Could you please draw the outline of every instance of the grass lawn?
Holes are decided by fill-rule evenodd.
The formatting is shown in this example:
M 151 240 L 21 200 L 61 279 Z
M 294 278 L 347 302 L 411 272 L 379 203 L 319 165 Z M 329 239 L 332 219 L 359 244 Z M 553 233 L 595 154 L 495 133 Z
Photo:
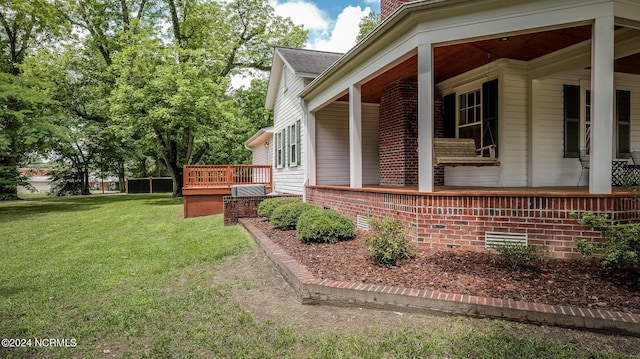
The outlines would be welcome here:
M 162 195 L 119 195 L 7 204 L 0 207 L 0 334 L 2 338 L 25 339 L 21 341 L 2 342 L 0 357 L 78 357 L 230 357 L 271 358 L 290 357 L 326 358 L 347 357 L 378 358 L 397 357 L 502 358 L 579 357 L 612 357 L 604 353 L 583 352 L 575 347 L 533 338 L 520 338 L 498 330 L 481 331 L 470 327 L 461 327 L 456 330 L 417 331 L 406 328 L 390 331 L 372 327 L 355 334 L 330 333 L 321 335 L 295 332 L 292 328 L 274 323 L 256 322 L 255 315 L 230 299 L 228 287 L 211 285 L 219 262 L 255 247 L 247 232 L 237 226 L 223 227 L 222 216 L 182 219 L 182 201 Z M 26 345 L 20 348 L 5 348 L 6 344 Z

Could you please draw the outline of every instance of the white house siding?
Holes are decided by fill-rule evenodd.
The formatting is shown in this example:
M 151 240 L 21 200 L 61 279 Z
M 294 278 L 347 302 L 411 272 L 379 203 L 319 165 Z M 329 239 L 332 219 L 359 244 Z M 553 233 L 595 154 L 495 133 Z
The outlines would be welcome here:
M 496 62 L 498 66 L 493 66 L 488 74 L 486 68 L 471 71 L 443 84 L 439 85 L 444 94 L 455 92 L 457 87 L 465 86 L 465 77 L 470 82 L 480 80 L 485 81 L 498 77 L 499 95 L 499 116 L 498 131 L 499 159 L 502 164 L 498 167 L 472 167 L 468 166 L 452 167 L 445 167 L 445 185 L 452 186 L 513 187 L 515 186 L 527 186 L 528 116 L 528 84 L 526 63 L 512 60 L 502 60 Z M 484 71 L 484 78 L 478 76 L 480 71 Z
M 582 169 L 577 158 L 564 158 L 563 152 L 564 140 L 563 109 L 563 84 L 579 86 L 582 80 L 583 85 L 590 83 L 590 70 L 580 70 L 555 75 L 537 82 L 535 87 L 534 99 L 535 115 L 533 119 L 533 134 L 534 138 L 533 153 L 534 163 L 532 176 L 533 180 L 532 186 L 575 186 L 581 174 Z M 631 92 L 631 149 L 640 149 L 640 76 L 635 75 L 615 74 L 615 89 L 627 90 Z M 588 185 L 588 175 L 582 176 L 581 185 Z
M 527 71 L 526 62 L 509 61 L 504 68 L 499 81 L 503 83 L 499 97 L 500 115 L 502 130 L 499 125 L 499 141 L 501 145 L 500 153 L 501 167 L 501 186 L 510 187 L 527 186 L 528 154 L 528 136 L 529 132 L 528 113 L 528 106 L 529 96 Z
M 316 119 L 317 157 L 316 161 L 317 171 L 317 185 L 349 185 L 350 181 L 348 124 L 349 112 L 349 104 L 345 102 L 335 102 L 316 113 Z M 379 184 L 379 104 L 362 104 L 362 142 L 363 174 L 363 184 Z
M 285 64 L 274 107 L 274 113 L 273 146 L 269 146 L 271 152 L 271 156 L 274 156 L 275 146 L 275 138 L 277 133 L 299 121 L 301 125 L 300 136 L 301 152 L 301 158 L 304 158 L 304 124 L 303 113 L 298 95 L 302 90 L 304 86 L 304 79 L 296 76 Z M 288 151 L 285 150 L 285 157 L 283 166 L 276 167 L 274 162 L 273 180 L 274 182 L 274 190 L 281 193 L 302 194 L 304 187 L 304 173 L 303 162 L 299 165 L 292 164 L 287 167 Z
M 264 142 L 259 143 L 252 148 L 252 164 L 257 165 L 273 165 L 273 140 L 271 136 L 266 140 L 270 143 L 267 147 Z
M 342 102 L 335 102 L 316 113 L 316 171 L 317 175 L 316 182 L 319 185 L 349 185 L 350 181 L 350 162 L 348 129 L 349 107 L 348 103 Z

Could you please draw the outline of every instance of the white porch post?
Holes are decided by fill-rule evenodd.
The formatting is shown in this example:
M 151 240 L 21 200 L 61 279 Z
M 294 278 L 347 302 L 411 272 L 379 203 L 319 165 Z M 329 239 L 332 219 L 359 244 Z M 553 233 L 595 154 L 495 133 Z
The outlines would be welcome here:
M 431 44 L 427 43 L 418 46 L 418 140 L 418 179 L 420 192 L 434 192 L 433 146 L 434 128 L 434 113 L 433 60 L 433 54 Z
M 614 16 L 595 19 L 593 26 L 592 37 L 591 90 L 592 101 L 591 112 L 592 125 L 589 180 L 589 192 L 593 194 L 610 194 L 612 190 L 611 178 L 613 151 L 613 116 L 614 108 L 613 104 L 614 92 Z
M 315 113 L 309 111 L 306 115 L 307 122 L 306 123 L 304 135 L 305 137 L 303 142 L 306 146 L 305 150 L 306 158 L 305 170 L 306 172 L 306 179 L 307 185 L 312 186 L 316 186 L 316 138 L 315 134 L 316 128 L 316 122 Z
M 353 84 L 349 90 L 349 140 L 350 162 L 350 188 L 362 188 L 362 133 L 361 118 L 362 114 L 361 97 L 361 87 L 357 84 Z

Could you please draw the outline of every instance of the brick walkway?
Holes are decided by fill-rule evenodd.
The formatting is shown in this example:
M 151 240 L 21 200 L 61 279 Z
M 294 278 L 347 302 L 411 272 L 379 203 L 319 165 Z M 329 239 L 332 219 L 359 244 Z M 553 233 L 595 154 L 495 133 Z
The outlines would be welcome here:
M 432 291 L 375 285 L 353 282 L 346 282 L 315 278 L 309 271 L 298 263 L 281 248 L 248 221 L 240 219 L 240 223 L 250 232 L 256 242 L 276 265 L 283 277 L 295 289 L 303 304 L 321 303 L 331 305 L 367 307 L 403 311 L 433 311 L 467 315 L 500 318 L 541 324 L 562 326 L 594 330 L 601 330 L 640 336 L 640 315 L 613 311 L 582 308 L 570 306 L 559 306 L 519 301 L 498 299 Z

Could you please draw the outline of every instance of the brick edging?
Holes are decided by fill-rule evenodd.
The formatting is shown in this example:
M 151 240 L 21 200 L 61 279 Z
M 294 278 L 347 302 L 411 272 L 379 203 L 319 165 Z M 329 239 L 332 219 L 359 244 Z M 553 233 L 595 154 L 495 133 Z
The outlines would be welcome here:
M 241 225 L 246 229 L 269 258 L 273 261 L 284 278 L 298 294 L 303 304 L 318 303 L 334 305 L 368 307 L 407 311 L 434 311 L 455 314 L 500 318 L 542 324 L 593 330 L 611 331 L 640 337 L 640 314 L 566 306 L 551 305 L 520 301 L 465 295 L 435 291 L 422 290 L 315 278 L 310 272 L 247 220 L 239 219 Z

